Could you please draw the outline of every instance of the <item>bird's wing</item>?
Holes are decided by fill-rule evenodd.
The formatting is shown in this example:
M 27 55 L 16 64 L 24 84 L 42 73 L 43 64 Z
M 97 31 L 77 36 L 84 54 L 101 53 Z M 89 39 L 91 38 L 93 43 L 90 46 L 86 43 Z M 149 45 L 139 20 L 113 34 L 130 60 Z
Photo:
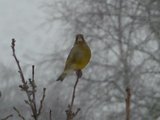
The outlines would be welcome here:
M 76 46 L 74 46 L 71 50 L 67 58 L 66 63 L 66 64 L 65 68 L 69 68 L 72 64 L 75 64 L 80 57 L 81 55 L 81 53 L 78 47 Z

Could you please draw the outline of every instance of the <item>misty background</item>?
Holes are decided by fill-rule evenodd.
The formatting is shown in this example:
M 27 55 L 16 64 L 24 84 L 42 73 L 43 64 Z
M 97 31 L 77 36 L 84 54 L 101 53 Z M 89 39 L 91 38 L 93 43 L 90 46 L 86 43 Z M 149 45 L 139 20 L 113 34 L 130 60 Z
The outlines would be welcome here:
M 41 97 L 43 88 L 46 87 L 46 95 L 40 120 L 48 119 L 48 113 L 51 108 L 54 120 L 62 120 L 66 119 L 65 111 L 71 98 L 71 94 L 76 77 L 73 73 L 65 79 L 64 82 L 55 82 L 56 79 L 63 69 L 65 60 L 74 42 L 76 33 L 82 33 L 92 51 L 92 57 L 90 62 L 83 71 L 83 76 L 78 84 L 75 100 L 75 108 L 81 107 L 81 110 L 76 117 L 77 120 L 125 120 L 125 109 L 126 87 L 130 86 L 132 95 L 131 102 L 131 120 L 160 120 L 160 45 L 160 0 L 44 0 L 0 0 L 0 87 L 1 94 L 0 101 L 0 118 L 3 118 L 9 114 L 13 114 L 12 120 L 20 119 L 13 109 L 14 105 L 19 109 L 26 119 L 31 120 L 30 113 L 30 108 L 24 102 L 26 96 L 18 87 L 21 81 L 19 75 L 16 63 L 12 55 L 11 47 L 11 39 L 16 38 L 16 53 L 24 72 L 26 80 L 31 77 L 31 65 L 35 65 L 35 79 L 37 86 L 37 102 Z

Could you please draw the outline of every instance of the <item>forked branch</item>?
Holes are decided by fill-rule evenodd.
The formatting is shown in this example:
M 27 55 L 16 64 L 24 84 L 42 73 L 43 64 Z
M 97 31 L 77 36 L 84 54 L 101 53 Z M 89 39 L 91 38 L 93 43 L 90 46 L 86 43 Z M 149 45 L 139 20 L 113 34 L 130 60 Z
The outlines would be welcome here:
M 36 89 L 37 87 L 36 85 L 34 75 L 35 77 L 35 67 L 36 66 L 32 65 L 32 75 L 31 79 L 30 79 L 27 81 L 24 76 L 22 69 L 20 65 L 20 63 L 16 55 L 15 50 L 15 39 L 12 39 L 11 48 L 12 48 L 13 56 L 15 60 L 18 67 L 18 71 L 20 75 L 21 81 L 22 83 L 18 86 L 22 89 L 21 90 L 25 92 L 27 96 L 27 100 L 24 100 L 27 105 L 31 108 L 32 114 L 31 116 L 35 119 L 33 120 L 38 120 L 39 115 L 40 116 L 42 109 L 45 96 L 45 94 L 46 88 L 43 88 L 43 93 L 42 97 L 40 101 L 40 105 L 39 108 L 37 107 L 36 98 L 36 91 L 37 93 Z M 15 106 L 14 109 L 17 113 L 20 118 L 24 120 L 26 119 L 23 116 Z

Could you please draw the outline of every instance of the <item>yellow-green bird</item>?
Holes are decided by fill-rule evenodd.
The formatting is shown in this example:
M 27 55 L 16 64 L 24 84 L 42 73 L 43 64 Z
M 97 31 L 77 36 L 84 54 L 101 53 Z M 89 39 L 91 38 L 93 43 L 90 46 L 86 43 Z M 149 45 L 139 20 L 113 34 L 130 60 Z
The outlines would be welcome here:
M 84 39 L 83 35 L 82 34 L 78 34 L 77 33 L 76 38 L 74 45 L 69 54 L 65 64 L 64 70 L 60 76 L 58 77 L 57 81 L 63 81 L 67 74 L 73 71 L 76 71 L 81 70 L 89 63 L 91 56 L 91 51 L 89 47 Z

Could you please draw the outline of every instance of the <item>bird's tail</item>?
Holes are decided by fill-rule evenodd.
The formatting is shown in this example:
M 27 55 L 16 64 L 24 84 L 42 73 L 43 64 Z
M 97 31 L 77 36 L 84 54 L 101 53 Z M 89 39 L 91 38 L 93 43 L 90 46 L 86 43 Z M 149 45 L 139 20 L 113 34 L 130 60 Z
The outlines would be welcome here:
M 58 78 L 56 81 L 63 81 L 67 74 L 66 72 L 63 72 Z

